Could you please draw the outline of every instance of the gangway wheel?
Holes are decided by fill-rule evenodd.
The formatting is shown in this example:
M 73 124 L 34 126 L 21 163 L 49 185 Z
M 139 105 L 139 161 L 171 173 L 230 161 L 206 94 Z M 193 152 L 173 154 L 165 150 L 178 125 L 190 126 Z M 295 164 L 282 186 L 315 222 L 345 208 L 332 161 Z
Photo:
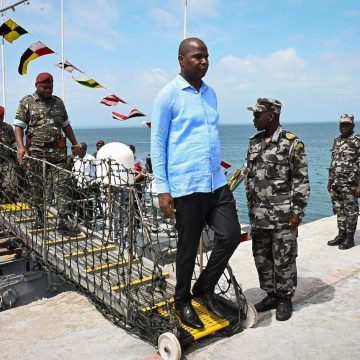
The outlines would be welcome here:
M 181 358 L 181 347 L 179 342 L 177 338 L 173 333 L 167 332 L 162 334 L 161 334 L 158 339 L 158 347 L 160 355 L 161 356 L 163 360 L 180 360 Z
M 258 320 L 258 315 L 254 305 L 249 302 L 247 302 L 247 311 L 246 318 L 243 323 L 244 328 L 249 329 L 247 328 L 251 328 L 255 326 Z

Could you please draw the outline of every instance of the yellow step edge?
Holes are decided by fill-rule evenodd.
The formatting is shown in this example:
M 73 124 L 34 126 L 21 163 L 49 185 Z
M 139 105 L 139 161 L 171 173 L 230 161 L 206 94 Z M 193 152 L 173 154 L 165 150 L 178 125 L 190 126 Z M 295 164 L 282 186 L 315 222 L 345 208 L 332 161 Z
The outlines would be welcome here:
M 112 291 L 118 291 L 123 289 L 127 287 L 130 287 L 139 285 L 147 283 L 152 281 L 155 278 L 152 276 L 146 276 L 148 277 L 144 277 L 141 279 L 137 279 L 132 281 L 128 284 L 123 284 L 112 287 Z M 170 277 L 169 276 L 169 273 L 167 272 L 162 273 L 162 275 L 166 278 Z
M 148 306 L 141 309 L 141 311 L 145 312 L 159 308 L 160 308 L 166 305 L 167 303 L 166 301 L 162 301 L 162 302 L 157 303 L 153 306 Z M 168 300 L 169 303 L 173 303 L 174 302 L 174 298 L 172 298 Z
M 69 254 L 67 254 L 63 257 L 67 258 L 75 256 L 81 256 L 85 255 L 90 254 L 101 252 L 114 249 L 116 248 L 116 245 L 109 245 L 105 247 L 93 248 L 95 249 L 90 249 L 86 251 L 73 252 Z
M 32 217 L 27 217 L 15 219 L 14 222 L 17 223 L 28 222 L 36 220 L 36 217 L 34 216 Z M 56 218 L 56 216 L 52 214 L 51 215 L 47 215 L 46 218 L 47 219 L 52 219 Z
M 27 203 L 18 202 L 16 203 L 1 204 L 0 207 L 0 212 L 11 212 L 23 210 L 30 210 L 31 208 Z
M 105 265 L 98 266 L 94 268 L 90 267 L 86 269 L 86 273 L 90 273 L 102 270 L 108 270 L 117 267 L 123 267 L 129 264 L 129 261 L 120 261 L 116 263 L 105 264 Z M 133 264 L 136 264 L 140 262 L 140 259 L 138 258 L 134 259 L 132 261 Z
M 55 245 L 71 241 L 78 241 L 82 240 L 86 238 L 86 235 L 82 233 L 81 234 L 74 236 L 67 236 L 60 239 L 50 240 L 46 241 L 45 244 L 48 245 Z
M 229 326 L 230 322 L 227 320 L 218 318 L 207 310 L 205 306 L 194 300 L 192 300 L 192 304 L 201 321 L 205 324 L 203 329 L 195 329 L 184 324 L 180 322 L 180 326 L 188 333 L 192 336 L 194 340 L 197 340 Z M 168 317 L 168 313 L 166 309 L 162 308 L 158 309 L 159 314 L 163 316 Z
M 52 231 L 56 229 L 55 227 L 46 227 L 48 228 L 43 229 L 45 228 L 35 229 L 36 228 L 30 229 L 27 231 L 30 233 L 34 233 L 43 232 L 44 230 L 48 231 Z

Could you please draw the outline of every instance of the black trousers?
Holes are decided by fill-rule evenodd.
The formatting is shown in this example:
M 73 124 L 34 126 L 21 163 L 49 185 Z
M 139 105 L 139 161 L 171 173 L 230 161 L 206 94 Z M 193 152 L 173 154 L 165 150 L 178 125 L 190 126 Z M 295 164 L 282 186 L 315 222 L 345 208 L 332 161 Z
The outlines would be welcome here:
M 239 244 L 241 232 L 236 210 L 235 201 L 232 193 L 227 184 L 211 193 L 195 193 L 174 199 L 176 211 L 176 227 L 178 231 L 178 240 L 176 260 L 176 276 L 177 282 L 175 290 L 175 301 L 180 302 L 185 302 L 191 300 L 190 290 L 192 277 L 201 234 L 204 227 L 205 223 L 214 231 L 216 240 L 214 247 L 206 267 L 202 272 L 196 284 L 197 289 L 206 294 L 212 294 L 219 279 L 223 273 L 228 261 Z

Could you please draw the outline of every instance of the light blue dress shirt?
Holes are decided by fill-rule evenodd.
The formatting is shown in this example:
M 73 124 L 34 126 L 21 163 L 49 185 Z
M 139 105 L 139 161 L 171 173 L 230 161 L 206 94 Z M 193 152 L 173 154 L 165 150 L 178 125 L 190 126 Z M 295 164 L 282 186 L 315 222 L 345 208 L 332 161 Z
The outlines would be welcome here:
M 220 165 L 221 159 L 221 148 L 218 129 L 219 121 L 219 115 L 217 111 L 217 98 L 214 90 L 203 82 L 199 91 L 189 84 L 182 76 L 179 75 L 162 89 L 154 100 L 151 129 L 151 156 L 154 176 L 158 193 L 170 193 L 174 197 L 184 196 L 197 192 L 209 193 L 228 183 Z

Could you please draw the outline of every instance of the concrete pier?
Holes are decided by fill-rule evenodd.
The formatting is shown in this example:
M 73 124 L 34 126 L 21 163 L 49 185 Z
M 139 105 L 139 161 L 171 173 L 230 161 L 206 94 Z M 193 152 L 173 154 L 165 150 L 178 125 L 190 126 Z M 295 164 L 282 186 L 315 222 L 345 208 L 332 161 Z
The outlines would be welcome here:
M 336 217 L 328 217 L 299 227 L 298 287 L 294 301 L 294 315 L 288 322 L 276 322 L 274 311 L 261 314 L 257 326 L 229 338 L 207 338 L 193 344 L 183 351 L 185 359 L 292 359 L 344 359 L 358 359 L 360 350 L 360 227 L 355 238 L 356 246 L 349 250 L 342 251 L 335 247 L 326 246 L 326 242 L 337 234 Z M 160 359 L 152 346 L 134 337 L 107 321 L 84 296 L 70 291 L 51 298 L 0 313 L 0 339 L 1 359 L 74 359 L 78 360 L 105 359 L 109 360 Z M 263 292 L 259 289 L 257 275 L 251 252 L 251 242 L 245 242 L 240 245 L 231 261 L 232 268 L 249 301 L 255 303 L 263 297 Z

